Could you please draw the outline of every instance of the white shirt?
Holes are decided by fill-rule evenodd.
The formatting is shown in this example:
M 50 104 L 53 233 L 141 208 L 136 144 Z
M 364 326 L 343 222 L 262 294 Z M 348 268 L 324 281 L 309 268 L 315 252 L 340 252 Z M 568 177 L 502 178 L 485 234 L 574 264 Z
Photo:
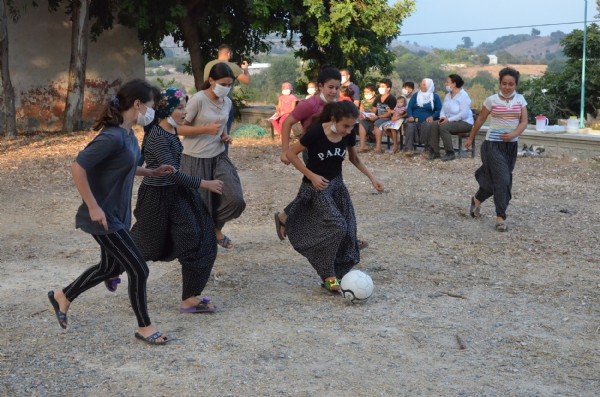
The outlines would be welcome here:
M 232 102 L 227 96 L 222 101 L 218 100 L 214 101 L 205 95 L 204 91 L 199 91 L 191 97 L 186 107 L 187 113 L 185 119 L 194 126 L 204 126 L 216 122 L 222 124 L 216 135 L 202 134 L 182 137 L 183 154 L 198 158 L 212 158 L 222 153 L 226 149 L 221 140 L 221 136 L 224 132 Z
M 440 118 L 446 118 L 449 122 L 464 121 L 472 125 L 474 124 L 473 116 L 471 108 L 471 99 L 465 90 L 461 89 L 453 98 L 450 92 L 445 96 L 444 101 L 440 115 Z

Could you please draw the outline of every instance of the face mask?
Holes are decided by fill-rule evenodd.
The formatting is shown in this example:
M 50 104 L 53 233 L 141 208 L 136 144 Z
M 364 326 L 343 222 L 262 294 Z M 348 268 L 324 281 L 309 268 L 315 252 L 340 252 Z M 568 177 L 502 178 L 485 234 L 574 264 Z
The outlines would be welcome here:
M 314 95 L 316 93 L 316 89 L 311 87 L 312 88 L 308 88 L 307 91 L 309 95 Z
M 167 119 L 167 121 L 172 127 L 176 128 L 178 125 L 174 119 L 170 116 Z
M 452 91 L 452 87 L 448 85 L 446 85 L 445 88 L 447 92 L 451 92 Z
M 379 86 L 378 91 L 380 95 L 384 95 L 386 92 L 386 88 L 382 87 L 380 87 Z
M 371 100 L 373 97 L 373 95 L 371 94 L 365 94 L 365 99 L 367 100 Z
M 499 95 L 504 98 L 510 99 L 514 97 L 515 93 L 514 89 L 510 94 L 506 95 L 503 94 L 502 91 L 499 91 Z
M 320 99 L 325 103 L 330 103 L 326 98 L 324 94 L 322 92 L 320 95 Z M 332 103 L 335 102 L 337 102 L 337 98 L 333 100 Z
M 404 88 L 401 90 L 402 94 L 402 95 L 407 96 L 409 93 L 410 92 L 406 89 Z
M 333 121 L 331 127 L 331 131 L 336 134 L 337 134 L 337 130 L 335 121 Z
M 217 83 L 213 89 L 214 94 L 219 98 L 223 98 L 228 95 L 230 91 L 230 87 L 226 87 L 221 85 Z
M 341 79 L 341 83 L 344 84 L 348 81 L 348 78 L 346 76 L 342 76 Z
M 283 89 L 285 90 L 282 90 L 282 94 L 285 95 L 290 95 L 291 91 L 292 90 L 287 89 Z
M 142 114 L 138 112 L 137 123 L 138 125 L 145 126 L 151 124 L 154 119 L 154 116 L 155 112 L 153 108 L 149 107 L 148 107 L 145 114 Z

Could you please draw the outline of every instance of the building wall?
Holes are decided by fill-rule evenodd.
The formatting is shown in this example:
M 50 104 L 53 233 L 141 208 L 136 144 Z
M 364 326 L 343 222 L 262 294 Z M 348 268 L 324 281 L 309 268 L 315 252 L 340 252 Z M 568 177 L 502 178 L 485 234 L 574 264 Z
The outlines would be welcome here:
M 24 11 L 18 21 L 9 25 L 9 66 L 16 99 L 17 125 L 20 131 L 60 130 L 65 106 L 70 56 L 71 23 L 63 9 L 51 14 L 43 2 L 39 7 L 30 7 Z M 122 82 L 138 77 L 144 78 L 144 60 L 140 43 L 136 31 L 116 25 L 112 30 L 103 32 L 96 42 L 89 42 L 83 115 L 84 122 L 91 124 L 106 102 L 115 92 Z

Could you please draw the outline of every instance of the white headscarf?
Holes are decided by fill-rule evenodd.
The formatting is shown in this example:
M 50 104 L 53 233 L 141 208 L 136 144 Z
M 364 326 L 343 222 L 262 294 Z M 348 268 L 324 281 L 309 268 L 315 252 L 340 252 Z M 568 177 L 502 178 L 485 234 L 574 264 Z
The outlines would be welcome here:
M 426 83 L 427 92 L 423 92 L 422 90 L 419 90 L 416 101 L 418 106 L 421 107 L 428 103 L 431 103 L 432 111 L 434 108 L 434 85 L 433 80 L 428 78 L 423 79 Z

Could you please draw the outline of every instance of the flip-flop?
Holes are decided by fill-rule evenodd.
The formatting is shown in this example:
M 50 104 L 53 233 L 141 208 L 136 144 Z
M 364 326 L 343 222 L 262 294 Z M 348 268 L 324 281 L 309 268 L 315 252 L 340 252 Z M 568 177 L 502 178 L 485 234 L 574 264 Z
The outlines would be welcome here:
M 116 292 L 118 284 L 122 283 L 121 282 L 121 279 L 118 277 L 114 278 L 110 278 L 110 279 L 104 281 L 105 286 L 109 292 Z
M 286 236 L 285 235 L 281 230 L 282 226 L 285 230 L 285 223 L 281 222 L 281 220 L 279 218 L 279 212 L 276 212 L 274 215 L 275 222 L 277 235 L 280 240 L 285 240 Z
M 508 226 L 503 222 L 499 222 L 501 223 L 496 223 L 495 228 L 496 231 L 501 232 L 507 232 L 508 230 Z
M 224 234 L 222 239 L 217 239 L 217 244 L 226 249 L 233 249 L 234 247 L 234 246 L 231 240 L 226 236 Z
M 148 344 L 153 345 L 165 345 L 168 341 L 167 337 L 163 338 L 165 339 L 161 341 L 157 340 L 162 337 L 162 333 L 161 332 L 157 332 L 147 337 L 143 337 L 139 332 L 135 332 L 135 337 L 140 340 L 143 341 Z
M 369 243 L 365 240 L 358 240 L 358 249 L 361 250 L 367 247 L 368 247 Z
M 203 298 L 199 304 L 195 306 L 188 308 L 180 308 L 180 312 L 183 313 L 213 313 L 216 311 L 216 307 L 214 305 L 210 305 L 210 299 L 204 298 Z
M 59 303 L 58 303 L 54 297 L 54 291 L 49 291 L 48 294 L 48 298 L 55 312 L 58 321 L 61 328 L 66 329 L 68 324 L 68 320 L 66 314 L 60 311 Z

